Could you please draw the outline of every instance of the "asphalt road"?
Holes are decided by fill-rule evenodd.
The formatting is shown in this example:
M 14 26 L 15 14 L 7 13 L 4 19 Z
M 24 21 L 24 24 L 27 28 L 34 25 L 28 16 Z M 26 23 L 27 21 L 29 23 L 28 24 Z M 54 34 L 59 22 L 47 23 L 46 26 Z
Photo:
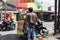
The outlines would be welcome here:
M 10 34 L 2 36 L 1 35 L 1 40 L 20 40 L 20 36 L 16 34 Z
M 54 28 L 54 22 L 43 22 L 43 26 L 47 28 L 49 30 L 55 29 Z
M 15 34 L 10 34 L 2 36 L 1 37 L 0 39 L 3 40 L 21 40 L 19 35 Z M 56 38 L 52 37 L 50 38 L 46 39 L 48 38 L 43 38 L 43 40 L 60 40 L 60 37 L 58 37 Z M 24 40 L 25 40 L 25 39 L 24 38 Z

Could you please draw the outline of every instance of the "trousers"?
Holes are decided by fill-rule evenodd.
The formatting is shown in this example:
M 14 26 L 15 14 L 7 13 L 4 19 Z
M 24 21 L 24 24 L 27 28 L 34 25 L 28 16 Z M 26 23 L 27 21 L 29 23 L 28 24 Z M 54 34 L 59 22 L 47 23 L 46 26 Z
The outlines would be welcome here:
M 28 35 L 27 36 L 28 40 L 30 40 L 30 39 L 31 33 L 34 39 L 35 40 L 36 40 L 36 35 L 35 28 L 33 26 L 32 28 L 28 27 L 27 32 L 28 30 Z

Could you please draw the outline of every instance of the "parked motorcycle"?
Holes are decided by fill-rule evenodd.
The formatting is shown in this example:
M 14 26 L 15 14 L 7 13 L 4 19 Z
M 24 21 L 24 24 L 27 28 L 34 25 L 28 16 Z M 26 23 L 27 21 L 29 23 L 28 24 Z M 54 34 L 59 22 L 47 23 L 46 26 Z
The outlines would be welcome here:
M 8 31 L 16 29 L 15 28 L 15 23 L 14 22 L 6 21 L 4 18 L 0 23 L 0 31 Z
M 35 27 L 37 35 L 40 34 L 40 36 L 42 36 L 47 37 L 48 35 L 48 31 L 46 27 L 43 27 L 42 21 L 39 19 L 37 20 L 36 29 Z
M 42 22 L 40 20 L 37 20 L 37 22 L 35 27 L 35 29 L 38 36 L 37 37 L 40 37 L 43 36 L 44 38 L 48 36 L 48 31 L 46 27 L 43 27 L 43 25 Z M 25 29 L 23 30 L 24 34 L 23 35 L 20 35 L 20 38 L 21 40 L 27 40 L 27 30 L 24 32 Z M 24 28 L 26 27 L 26 29 L 28 28 L 25 26 Z M 32 35 L 31 35 L 31 38 L 32 38 Z M 38 34 L 40 34 L 38 35 Z M 40 36 L 39 36 L 40 35 Z

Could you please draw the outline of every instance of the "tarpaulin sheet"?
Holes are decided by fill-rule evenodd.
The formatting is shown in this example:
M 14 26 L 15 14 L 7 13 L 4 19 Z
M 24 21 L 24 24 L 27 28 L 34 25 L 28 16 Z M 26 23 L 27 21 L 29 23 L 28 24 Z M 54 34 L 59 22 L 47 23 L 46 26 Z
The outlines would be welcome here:
M 18 0 L 18 2 L 23 3 L 34 2 L 34 0 Z
M 10 2 L 8 3 L 7 4 L 7 5 L 12 7 L 15 8 L 16 8 L 17 2 Z
M 18 2 L 18 0 L 5 0 L 8 2 Z
M 32 10 L 38 9 L 36 5 L 34 4 L 36 3 L 27 3 L 27 6 L 28 8 L 31 7 L 34 9 Z
M 19 9 L 27 9 L 27 3 L 18 3 L 16 7 Z
M 16 7 L 19 9 L 26 9 L 30 7 L 31 7 L 35 10 L 36 9 L 38 9 L 36 5 L 33 3 L 19 3 L 19 5 L 18 3 Z

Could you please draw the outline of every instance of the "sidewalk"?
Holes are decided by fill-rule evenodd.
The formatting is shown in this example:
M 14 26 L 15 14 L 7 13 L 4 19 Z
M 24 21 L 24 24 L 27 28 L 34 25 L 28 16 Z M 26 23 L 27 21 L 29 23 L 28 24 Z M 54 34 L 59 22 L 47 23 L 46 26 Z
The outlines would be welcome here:
M 52 35 L 48 36 L 48 40 L 60 40 L 60 34 L 55 34 L 57 35 Z
M 46 38 L 39 37 L 38 39 L 41 40 L 60 40 L 60 35 L 58 36 L 59 35 L 53 36 L 53 35 Z
M 0 32 L 0 34 L 2 34 L 1 40 L 20 40 L 20 36 L 16 34 L 17 32 L 16 32 L 17 30 L 10 31 L 8 32 L 8 31 L 7 32 Z M 54 33 L 54 30 L 53 29 L 49 29 L 49 34 L 47 38 L 44 38 L 40 40 L 60 40 L 59 36 L 60 37 L 60 35 L 53 36 L 52 34 Z M 48 24 L 48 23 L 47 23 Z M 51 23 L 50 24 L 51 24 Z M 50 25 L 49 25 L 50 26 Z M 48 27 L 48 26 L 47 27 Z M 38 39 L 38 38 L 37 39 Z M 59 39 L 58 38 L 59 38 Z

